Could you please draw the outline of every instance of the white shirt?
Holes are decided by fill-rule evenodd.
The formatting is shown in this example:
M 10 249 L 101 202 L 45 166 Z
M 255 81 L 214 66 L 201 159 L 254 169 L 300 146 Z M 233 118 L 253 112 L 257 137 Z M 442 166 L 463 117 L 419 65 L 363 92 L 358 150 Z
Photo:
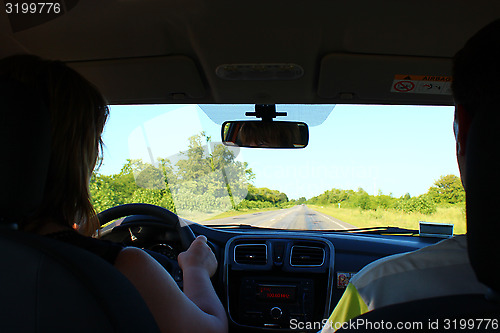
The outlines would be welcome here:
M 470 263 L 467 251 L 467 240 L 465 235 L 460 235 L 442 241 L 433 245 L 411 252 L 389 256 L 376 261 L 366 266 L 349 281 L 356 287 L 358 292 L 370 310 L 383 306 L 420 299 L 458 294 L 485 293 L 488 289 L 478 281 Z

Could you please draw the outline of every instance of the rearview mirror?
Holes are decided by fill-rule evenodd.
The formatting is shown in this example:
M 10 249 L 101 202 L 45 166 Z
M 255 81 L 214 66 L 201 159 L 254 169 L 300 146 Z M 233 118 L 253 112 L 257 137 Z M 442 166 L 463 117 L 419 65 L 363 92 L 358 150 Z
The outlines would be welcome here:
M 268 121 L 227 121 L 223 123 L 221 133 L 222 137 L 222 141 L 225 145 L 242 147 L 265 148 L 303 148 L 307 146 L 309 137 L 308 126 L 302 122 Z

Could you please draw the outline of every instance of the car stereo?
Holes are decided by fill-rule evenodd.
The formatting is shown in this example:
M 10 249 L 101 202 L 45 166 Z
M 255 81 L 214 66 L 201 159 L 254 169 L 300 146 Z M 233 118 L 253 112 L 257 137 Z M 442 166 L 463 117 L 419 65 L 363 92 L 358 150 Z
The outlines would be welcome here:
M 314 283 L 312 279 L 288 279 L 284 280 L 268 279 L 261 277 L 249 277 L 241 279 L 241 286 L 239 289 L 239 305 L 237 322 L 241 325 L 245 325 L 272 328 L 289 328 L 291 320 L 300 321 L 308 321 L 312 319 L 314 308 Z

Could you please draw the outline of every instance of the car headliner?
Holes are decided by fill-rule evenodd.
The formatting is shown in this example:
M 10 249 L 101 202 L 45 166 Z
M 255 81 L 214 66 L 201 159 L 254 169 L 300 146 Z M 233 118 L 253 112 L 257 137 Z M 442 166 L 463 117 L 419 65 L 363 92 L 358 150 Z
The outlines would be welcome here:
M 451 105 L 451 95 L 409 94 L 390 92 L 395 75 L 451 76 L 451 58 L 470 36 L 487 23 L 500 16 L 500 2 L 496 0 L 456 0 L 386 1 L 360 0 L 267 1 L 257 0 L 250 2 L 219 0 L 65 0 L 64 5 L 65 13 L 52 19 L 40 14 L 20 14 L 9 16 L 2 9 L 0 16 L 0 57 L 21 53 L 32 53 L 43 57 L 67 62 L 99 87 L 112 104 L 159 103 L 359 103 Z M 253 64 L 253 72 L 263 71 L 263 76 L 250 80 L 230 80 L 216 75 L 218 65 Z M 266 67 L 260 64 L 281 64 L 281 69 L 293 63 L 304 70 L 297 78 L 274 80 L 266 79 Z

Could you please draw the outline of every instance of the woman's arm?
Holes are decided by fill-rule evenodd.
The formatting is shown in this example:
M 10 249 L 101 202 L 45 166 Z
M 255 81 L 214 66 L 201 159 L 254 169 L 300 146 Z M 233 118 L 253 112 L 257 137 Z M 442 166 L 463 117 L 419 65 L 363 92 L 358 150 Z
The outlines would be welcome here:
M 142 296 L 149 308 L 162 332 L 192 332 L 196 331 L 213 332 L 227 332 L 227 319 L 225 311 L 216 294 L 209 278 L 216 272 L 217 264 L 215 257 L 208 245 L 204 236 L 199 236 L 191 245 L 187 251 L 180 254 L 178 260 L 183 272 L 184 294 L 179 288 L 168 272 L 147 253 L 139 249 L 131 247 L 123 249 L 118 256 L 115 265 L 134 285 Z

